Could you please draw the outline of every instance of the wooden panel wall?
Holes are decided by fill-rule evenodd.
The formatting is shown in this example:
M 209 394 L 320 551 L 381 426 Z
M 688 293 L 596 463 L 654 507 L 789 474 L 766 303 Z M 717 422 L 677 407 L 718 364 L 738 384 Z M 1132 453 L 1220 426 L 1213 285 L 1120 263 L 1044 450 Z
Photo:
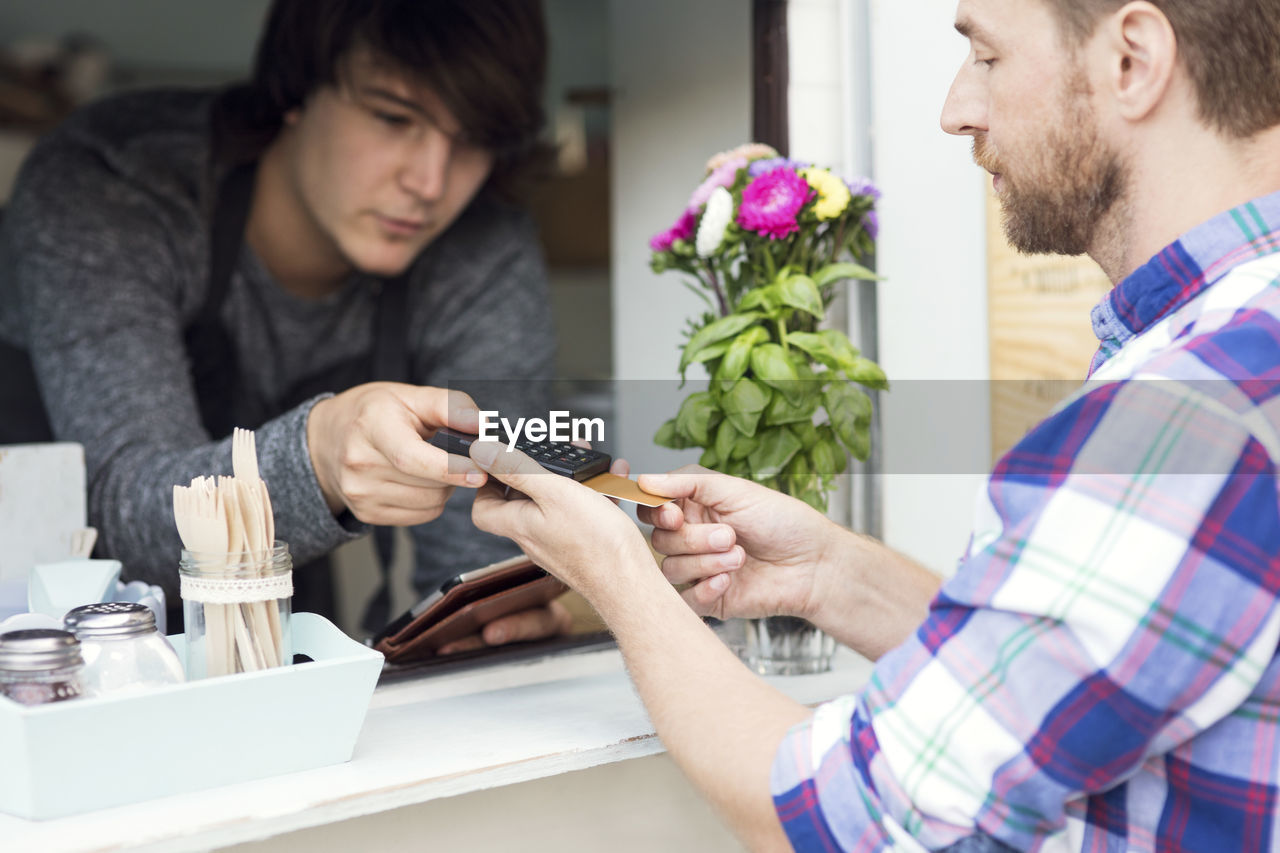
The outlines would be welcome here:
M 992 438 L 993 459 L 998 459 L 1084 378 L 1098 342 L 1091 329 L 1090 310 L 1112 286 L 1102 271 L 1090 258 L 1019 254 L 1002 236 L 1000 207 L 988 184 L 987 214 L 988 312 L 990 342 Z

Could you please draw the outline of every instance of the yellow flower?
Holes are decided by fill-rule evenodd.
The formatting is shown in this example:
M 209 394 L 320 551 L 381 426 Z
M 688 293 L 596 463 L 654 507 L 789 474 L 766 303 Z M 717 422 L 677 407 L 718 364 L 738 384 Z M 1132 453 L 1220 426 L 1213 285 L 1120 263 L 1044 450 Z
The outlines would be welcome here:
M 826 169 L 815 167 L 800 170 L 801 175 L 818 195 L 818 199 L 814 207 L 814 213 L 821 222 L 836 218 L 842 214 L 850 202 L 851 194 L 845 182 Z

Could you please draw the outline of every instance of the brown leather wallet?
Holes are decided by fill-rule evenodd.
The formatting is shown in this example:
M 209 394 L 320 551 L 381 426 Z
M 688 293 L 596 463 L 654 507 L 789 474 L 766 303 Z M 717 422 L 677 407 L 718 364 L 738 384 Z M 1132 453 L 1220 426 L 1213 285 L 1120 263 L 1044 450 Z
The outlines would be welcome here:
M 522 555 L 517 557 L 459 575 L 445 582 L 438 592 L 428 597 L 392 623 L 375 641 L 374 648 L 383 653 L 388 663 L 404 663 L 431 657 L 445 644 L 478 632 L 484 624 L 506 614 L 545 605 L 566 591 L 566 586 Z

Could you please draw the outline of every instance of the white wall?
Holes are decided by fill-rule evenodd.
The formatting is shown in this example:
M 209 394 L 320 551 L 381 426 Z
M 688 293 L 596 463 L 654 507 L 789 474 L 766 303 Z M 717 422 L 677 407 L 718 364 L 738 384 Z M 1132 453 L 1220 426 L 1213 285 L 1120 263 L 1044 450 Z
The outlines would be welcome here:
M 649 268 L 648 238 L 674 223 L 692 190 L 702 178 L 708 156 L 746 141 L 750 132 L 750 0 L 654 0 L 642 3 L 610 0 L 615 99 L 613 107 L 613 347 L 616 384 L 615 451 L 631 460 L 635 471 L 664 471 L 697 458 L 697 453 L 672 451 L 654 446 L 651 437 L 664 420 L 674 415 L 688 389 L 677 391 L 671 379 L 676 373 L 685 319 L 703 310 L 702 303 L 681 285 L 677 274 L 654 275 Z
M 939 116 L 950 82 L 966 53 L 966 43 L 953 29 L 955 0 L 870 0 L 871 88 L 874 176 L 883 191 L 878 262 L 886 281 L 879 288 L 880 361 L 900 394 L 897 403 L 892 392 L 884 400 L 883 532 L 885 541 L 939 571 L 950 572 L 966 543 L 975 491 L 981 484 L 980 474 L 899 473 L 913 469 L 921 449 L 949 442 L 948 454 L 956 458 L 989 458 L 989 408 L 983 404 L 964 406 L 962 424 L 952 404 L 918 405 L 925 393 L 943 399 L 983 391 L 974 381 L 989 378 L 986 303 L 984 190 L 981 171 L 971 162 L 968 139 L 947 136 L 939 128 Z
M 248 68 L 269 0 L 219 0 L 215 2 L 191 2 L 187 0 L 111 0 L 59 0 L 55 2 L 11 2 L 0 4 L 0 42 L 32 38 L 59 38 L 70 33 L 87 33 L 106 46 L 115 59 L 128 67 L 182 69 L 237 74 Z

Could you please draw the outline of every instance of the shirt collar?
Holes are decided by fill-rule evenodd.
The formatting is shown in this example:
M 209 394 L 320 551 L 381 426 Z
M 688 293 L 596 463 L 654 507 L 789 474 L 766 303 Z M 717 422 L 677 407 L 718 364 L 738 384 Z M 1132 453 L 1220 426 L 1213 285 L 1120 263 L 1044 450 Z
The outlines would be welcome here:
M 1280 191 L 1253 200 L 1216 216 L 1188 232 L 1150 259 L 1109 292 L 1094 308 L 1091 315 L 1094 331 L 1102 345 L 1099 355 L 1104 357 L 1198 295 L 1240 264 L 1280 251 Z

